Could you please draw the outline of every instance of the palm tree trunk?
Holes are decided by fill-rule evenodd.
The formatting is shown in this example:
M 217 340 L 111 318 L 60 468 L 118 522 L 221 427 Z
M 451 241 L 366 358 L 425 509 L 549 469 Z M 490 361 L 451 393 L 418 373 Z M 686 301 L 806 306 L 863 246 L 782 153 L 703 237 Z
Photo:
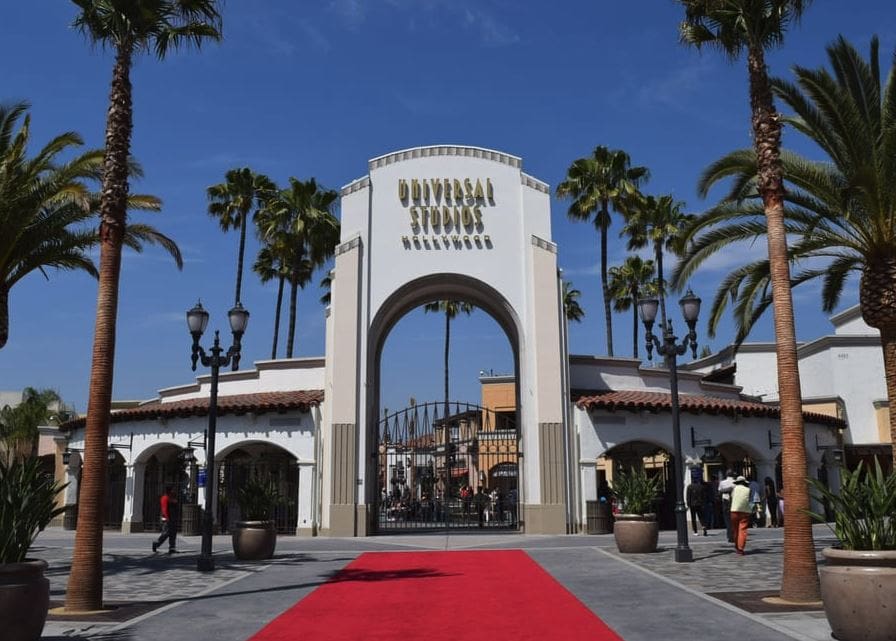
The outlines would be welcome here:
M 609 290 L 608 281 L 607 248 L 607 229 L 605 225 L 601 225 L 600 230 L 601 274 L 601 284 L 602 288 L 605 317 L 607 346 L 607 356 L 614 357 L 613 346 L 612 325 L 611 298 Z M 603 215 L 608 216 L 605 205 Z
M 240 231 L 240 240 L 238 252 L 237 271 L 236 278 L 235 299 L 234 304 L 241 303 L 241 287 L 243 270 L 246 235 L 246 231 L 248 212 L 241 212 Z
M 896 325 L 886 325 L 880 329 L 885 374 L 889 405 L 889 419 L 892 457 L 893 457 L 892 473 L 896 473 Z
M 639 297 L 639 289 L 635 286 L 632 290 L 632 300 L 633 322 L 632 330 L 633 344 L 633 356 L 635 359 L 639 359 L 638 338 L 638 307 L 637 305 Z
M 655 256 L 657 268 L 658 298 L 659 296 L 660 312 L 661 328 L 664 332 L 667 320 L 665 300 L 665 288 L 663 266 L 663 251 L 661 242 L 655 242 Z
M 446 310 L 445 317 L 445 336 L 444 359 L 444 392 L 445 414 L 446 419 L 449 413 L 449 402 L 450 398 L 449 393 L 449 362 L 450 340 L 450 322 L 451 318 L 448 312 Z
M 296 323 L 296 315 L 297 299 L 298 281 L 294 278 L 290 278 L 290 297 L 289 310 L 288 333 L 286 352 L 286 358 L 292 358 Z
M 112 79 L 106 131 L 106 142 L 100 215 L 100 258 L 97 305 L 87 414 L 75 544 L 66 595 L 65 608 L 69 611 L 101 610 L 103 593 L 102 546 L 108 433 L 113 379 L 117 311 L 123 235 L 126 222 L 126 205 L 128 193 L 128 163 L 132 124 L 132 96 L 129 76 L 132 52 L 130 42 L 119 43 Z
M 748 61 L 753 136 L 757 162 L 758 190 L 763 200 L 767 225 L 767 238 L 773 301 L 777 364 L 781 419 L 782 466 L 787 522 L 784 535 L 784 555 L 781 597 L 786 600 L 802 602 L 819 600 L 820 590 L 809 510 L 808 477 L 799 373 L 783 203 L 784 195 L 780 150 L 781 125 L 774 107 L 762 48 L 749 47 Z
M 9 309 L 8 305 L 9 301 L 9 289 L 4 285 L 0 285 L 0 350 L 7 344 L 9 333 Z
M 274 324 L 273 341 L 271 359 L 276 359 L 277 347 L 278 342 L 281 311 L 285 279 L 282 275 L 279 278 L 277 299 L 276 306 Z

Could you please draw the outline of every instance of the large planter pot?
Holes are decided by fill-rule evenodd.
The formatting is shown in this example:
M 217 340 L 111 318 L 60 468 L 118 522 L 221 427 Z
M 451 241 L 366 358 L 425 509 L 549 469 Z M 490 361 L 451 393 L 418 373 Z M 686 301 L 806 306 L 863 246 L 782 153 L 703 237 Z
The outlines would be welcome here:
M 834 636 L 840 641 L 896 641 L 896 551 L 855 551 L 827 548 L 822 552 L 827 563 L 820 568 L 821 593 L 825 612 Z
M 276 542 L 276 529 L 273 521 L 237 521 L 233 529 L 232 536 L 233 549 L 237 558 L 243 560 L 262 560 L 272 558 L 275 550 Z
M 49 608 L 49 581 L 43 574 L 48 566 L 46 562 L 39 560 L 27 560 L 21 563 L 0 564 L 0 621 L 3 629 L 2 638 L 6 641 L 37 641 L 41 636 Z
M 622 553 L 648 553 L 655 552 L 657 548 L 659 527 L 655 514 L 620 514 L 615 517 L 613 531 L 618 550 Z

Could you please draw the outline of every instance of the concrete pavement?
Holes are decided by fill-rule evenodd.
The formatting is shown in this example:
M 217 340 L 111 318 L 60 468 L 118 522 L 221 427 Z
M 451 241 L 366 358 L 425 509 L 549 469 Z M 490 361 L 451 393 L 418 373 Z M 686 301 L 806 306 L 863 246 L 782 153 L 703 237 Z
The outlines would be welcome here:
M 672 560 L 675 532 L 661 532 L 659 553 L 648 555 L 619 555 L 612 536 L 531 536 L 511 534 L 410 535 L 344 539 L 279 537 L 276 557 L 269 562 L 251 563 L 237 561 L 231 554 L 229 536 L 214 537 L 216 572 L 200 573 L 194 569 L 199 548 L 199 537 L 178 537 L 179 555 L 152 554 L 150 544 L 155 534 L 105 534 L 104 580 L 105 600 L 120 607 L 104 620 L 48 620 L 44 639 L 145 641 L 165 639 L 211 638 L 215 641 L 243 641 L 365 551 L 492 549 L 521 548 L 627 641 L 691 641 L 696 635 L 736 632 L 740 641 L 830 641 L 830 630 L 821 610 L 788 612 L 770 606 L 766 612 L 756 595 L 774 591 L 780 584 L 783 530 L 751 530 L 747 557 L 737 557 L 721 531 L 690 539 L 695 559 L 692 564 L 677 564 Z M 50 528 L 40 536 L 30 556 L 50 562 L 51 600 L 63 601 L 74 537 L 72 532 Z M 828 528 L 816 527 L 817 550 L 833 541 Z

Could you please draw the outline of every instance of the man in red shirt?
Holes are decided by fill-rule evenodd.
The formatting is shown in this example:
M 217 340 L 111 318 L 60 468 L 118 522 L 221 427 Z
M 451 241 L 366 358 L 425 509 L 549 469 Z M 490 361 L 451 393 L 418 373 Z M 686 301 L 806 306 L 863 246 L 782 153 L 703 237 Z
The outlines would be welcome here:
M 161 534 L 157 541 L 153 542 L 152 547 L 154 554 L 167 538 L 169 542 L 169 554 L 176 553 L 177 520 L 176 515 L 178 503 L 175 492 L 172 486 L 166 486 L 165 494 L 161 496 L 160 500 L 161 518 Z

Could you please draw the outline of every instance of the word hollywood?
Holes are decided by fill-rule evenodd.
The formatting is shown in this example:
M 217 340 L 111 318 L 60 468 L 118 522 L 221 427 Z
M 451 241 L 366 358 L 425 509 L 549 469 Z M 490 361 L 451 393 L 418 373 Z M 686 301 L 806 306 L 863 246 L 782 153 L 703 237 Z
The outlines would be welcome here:
M 402 235 L 402 243 L 407 248 L 436 248 L 491 247 L 490 235 L 482 234 L 484 228 L 482 213 L 484 207 L 494 205 L 494 189 L 490 179 L 471 179 L 427 178 L 423 179 L 400 179 L 398 183 L 398 197 L 403 206 L 407 208 L 413 235 Z

